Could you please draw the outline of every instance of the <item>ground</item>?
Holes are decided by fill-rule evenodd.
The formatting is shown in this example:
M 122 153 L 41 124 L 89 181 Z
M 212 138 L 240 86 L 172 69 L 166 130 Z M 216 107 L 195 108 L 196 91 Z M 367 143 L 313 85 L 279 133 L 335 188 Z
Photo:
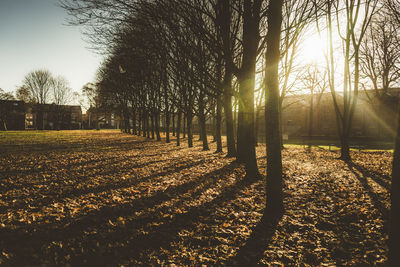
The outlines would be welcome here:
M 315 148 L 309 152 L 304 148 L 290 146 L 283 151 L 283 163 L 285 175 L 285 214 L 276 220 L 267 214 L 263 217 L 265 198 L 265 179 L 245 180 L 242 166 L 221 154 L 214 153 L 215 143 L 211 143 L 211 150 L 203 152 L 199 140 L 190 150 L 184 142 L 181 147 L 114 131 L 97 131 L 9 132 L 0 134 L 0 265 L 85 265 L 89 266 L 120 265 L 164 265 L 171 266 L 194 265 L 230 265 L 251 266 L 257 263 L 263 265 L 350 265 L 354 266 L 373 265 L 384 265 L 387 255 L 387 226 L 392 152 L 351 152 L 355 162 L 347 164 L 337 159 L 338 152 Z M 265 146 L 257 146 L 257 152 L 261 173 L 265 174 Z

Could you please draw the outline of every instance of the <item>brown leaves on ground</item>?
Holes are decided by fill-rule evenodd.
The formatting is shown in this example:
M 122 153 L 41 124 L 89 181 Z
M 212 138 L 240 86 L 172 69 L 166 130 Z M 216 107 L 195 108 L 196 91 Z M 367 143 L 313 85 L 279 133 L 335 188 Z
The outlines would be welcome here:
M 184 142 L 182 147 L 124 134 L 114 131 L 62 131 L 46 133 L 39 142 L 33 137 L 15 144 L 0 142 L 0 148 L 5 147 L 0 154 L 0 264 L 13 265 L 145 265 L 251 265 L 256 264 L 291 265 L 378 265 L 386 262 L 387 219 L 389 207 L 388 190 L 390 186 L 390 164 L 392 155 L 388 152 L 353 152 L 354 163 L 347 164 L 337 159 L 337 153 L 318 149 L 308 152 L 301 148 L 289 148 L 283 151 L 285 178 L 285 212 L 279 220 L 263 216 L 265 198 L 264 181 L 245 180 L 242 166 L 219 154 L 202 151 L 199 141 L 190 150 Z M 265 173 L 265 147 L 257 147 L 261 172 Z

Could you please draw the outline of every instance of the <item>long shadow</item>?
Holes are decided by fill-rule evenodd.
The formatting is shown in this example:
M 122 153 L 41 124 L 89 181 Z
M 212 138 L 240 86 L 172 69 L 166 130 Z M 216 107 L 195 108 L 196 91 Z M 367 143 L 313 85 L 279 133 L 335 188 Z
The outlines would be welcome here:
M 104 251 L 98 250 L 88 254 L 77 255 L 72 262 L 78 265 L 86 260 L 90 262 L 103 265 L 106 263 L 114 264 L 118 261 L 140 255 L 142 251 L 153 248 L 170 245 L 168 244 L 178 237 L 177 233 L 182 229 L 189 227 L 203 216 L 210 216 L 218 206 L 219 207 L 228 201 L 235 198 L 238 191 L 252 183 L 253 182 L 243 180 L 225 188 L 223 192 L 211 201 L 199 206 L 189 208 L 187 212 L 183 214 L 176 214 L 171 218 L 155 218 L 154 215 L 146 213 L 132 221 L 126 224 L 124 228 L 106 232 L 102 225 L 106 225 L 109 220 L 123 215 L 132 214 L 141 209 L 160 203 L 169 199 L 174 195 L 182 194 L 200 183 L 204 183 L 204 178 L 208 177 L 209 181 L 206 187 L 210 187 L 218 181 L 222 175 L 228 175 L 234 171 L 235 165 L 229 164 L 220 169 L 214 171 L 187 183 L 177 186 L 168 188 L 167 190 L 156 194 L 147 198 L 138 199 L 128 204 L 118 207 L 109 207 L 92 213 L 79 220 L 68 225 L 51 226 L 43 228 L 33 227 L 24 231 L 18 230 L 0 230 L 3 240 L 0 244 L 6 241 L 8 246 L 18 248 L 23 239 L 24 245 L 39 248 L 51 241 L 63 240 L 64 244 L 70 242 L 72 238 L 81 238 L 86 228 L 92 229 L 97 228 L 97 234 L 87 237 L 87 240 L 78 241 L 83 243 L 76 244 L 76 240 L 72 239 L 73 246 L 80 245 L 91 246 L 95 247 L 93 243 L 101 243 L 106 250 L 109 249 L 106 245 L 112 243 L 117 238 L 118 244 L 124 244 L 124 246 L 115 248 L 111 251 Z M 137 230 L 143 227 L 148 228 L 145 234 L 137 231 Z M 151 222 L 157 222 L 156 226 L 146 225 Z M 22 258 L 15 261 L 23 261 L 27 259 Z M 119 257 L 114 257 L 116 252 Z
M 234 171 L 235 164 L 231 163 L 219 169 L 210 172 L 202 176 L 193 178 L 193 179 L 185 183 L 178 185 L 169 187 L 163 191 L 159 191 L 150 196 L 135 199 L 127 203 L 121 204 L 117 206 L 105 206 L 98 210 L 92 211 L 72 222 L 59 221 L 58 224 L 63 226 L 61 230 L 57 227 L 50 230 L 47 228 L 48 224 L 31 224 L 27 227 L 36 231 L 34 232 L 47 231 L 53 237 L 61 236 L 66 234 L 73 235 L 73 232 L 79 230 L 84 230 L 85 227 L 91 223 L 96 222 L 96 224 L 106 223 L 110 220 L 117 218 L 121 216 L 131 215 L 138 211 L 155 206 L 187 192 L 194 188 L 193 193 L 188 198 L 192 198 L 193 194 L 198 194 L 198 191 L 202 191 L 214 185 L 221 177 L 220 175 L 228 175 Z M 140 219 L 145 221 L 154 219 L 151 215 L 147 214 L 145 216 L 141 216 Z M 16 235 L 18 231 L 12 233 Z M 38 237 L 36 233 L 34 238 Z M 68 227 L 64 225 L 68 223 Z
M 245 244 L 240 248 L 235 256 L 229 259 L 226 265 L 229 266 L 255 266 L 259 262 L 263 255 L 276 231 L 279 222 L 283 214 L 275 214 L 271 212 L 265 212 L 258 224 L 253 228 L 250 236 L 247 240 Z
M 348 163 L 349 168 L 360 182 L 365 190 L 371 198 L 372 201 L 374 205 L 386 220 L 386 222 L 389 217 L 389 211 L 381 199 L 381 197 L 376 193 L 372 190 L 371 186 L 368 182 L 367 177 L 369 176 L 365 176 L 361 177 L 352 163 Z
M 363 174 L 364 177 L 368 177 L 372 179 L 377 183 L 387 190 L 390 190 L 390 186 L 389 181 L 390 183 L 391 179 L 388 175 L 383 174 L 373 170 L 368 169 L 365 167 L 356 163 L 352 162 L 347 164 L 349 165 Z
M 124 234 L 112 232 L 105 235 L 97 235 L 98 240 L 106 241 L 111 239 L 115 235 L 119 236 L 118 243 L 123 245 L 117 248 L 119 256 L 116 262 L 115 256 L 115 251 L 108 251 L 101 253 L 97 253 L 88 259 L 89 264 L 97 264 L 102 263 L 111 264 L 118 264 L 131 259 L 137 259 L 142 257 L 149 251 L 162 248 L 166 249 L 170 248 L 172 242 L 180 237 L 178 233 L 185 229 L 189 230 L 193 230 L 197 222 L 203 221 L 212 216 L 217 208 L 223 206 L 228 202 L 236 198 L 237 193 L 257 181 L 251 180 L 243 179 L 225 188 L 223 192 L 210 201 L 205 203 L 200 206 L 195 206 L 188 209 L 186 213 L 175 214 L 172 218 L 164 219 L 153 225 L 144 228 L 143 231 L 136 231 L 144 225 L 140 220 L 136 220 L 127 225 Z M 72 263 L 81 261 L 88 255 L 79 255 Z M 208 242 L 202 242 L 202 246 L 207 246 Z
M 131 159 L 141 157 L 138 155 L 133 156 L 124 157 L 122 158 L 117 156 L 109 158 L 93 159 L 70 164 L 63 165 L 57 165 L 56 169 L 60 168 L 68 170 L 70 176 L 74 177 L 74 174 L 79 174 L 82 170 L 86 172 L 94 170 L 98 170 L 90 175 L 92 176 L 99 175 L 110 175 L 115 173 L 115 169 L 113 167 L 119 166 L 120 163 Z M 42 165 L 41 168 L 33 167 L 28 170 L 12 170 L 0 172 L 0 177 L 7 172 L 7 176 L 18 175 L 18 176 L 27 175 L 33 175 L 42 173 L 51 175 L 54 170 L 54 166 L 50 168 L 45 164 L 39 162 L 38 165 Z M 57 178 L 53 179 L 53 178 L 45 181 L 39 180 L 32 182 L 26 181 L 22 184 L 14 183 L 10 185 L 4 185 L 0 190 L 1 194 L 7 191 L 18 189 L 21 189 L 27 186 L 44 185 L 51 184 L 58 180 Z M 130 169 L 139 168 L 152 164 L 167 161 L 166 159 L 162 160 L 155 160 L 129 166 Z M 104 171 L 101 167 L 103 162 L 107 167 L 107 171 Z M 96 163 L 96 165 L 92 166 L 87 166 Z
M 116 150 L 120 151 L 133 150 L 141 150 L 147 148 L 151 148 L 160 146 L 161 144 L 154 143 L 149 140 L 135 140 L 133 139 L 129 141 L 113 142 L 105 142 L 100 144 L 92 142 L 83 143 L 79 142 L 69 143 L 38 143 L 34 144 L 14 145 L 10 145 L 2 146 L 2 151 L 0 154 L 1 155 L 13 154 L 31 152 L 50 152 L 59 151 L 57 152 L 66 151 L 79 151 L 79 149 L 83 149 L 88 152 L 93 151 L 102 151 L 104 150 L 109 151 Z M 143 144 L 148 144 L 145 146 L 139 146 Z
M 171 165 L 162 172 L 158 172 L 142 178 L 134 177 L 123 180 L 116 182 L 114 181 L 94 187 L 90 187 L 77 189 L 68 189 L 61 193 L 57 192 L 46 192 L 46 196 L 41 198 L 34 201 L 30 201 L 29 204 L 32 206 L 44 206 L 56 202 L 64 200 L 65 198 L 78 197 L 83 195 L 92 193 L 96 194 L 117 189 L 122 189 L 131 187 L 143 182 L 148 181 L 154 178 L 163 176 L 174 173 L 206 163 L 206 160 L 200 160 L 196 162 L 189 161 L 189 163 L 176 167 Z M 14 206 L 13 209 L 23 208 L 24 204 L 20 204 L 23 206 Z

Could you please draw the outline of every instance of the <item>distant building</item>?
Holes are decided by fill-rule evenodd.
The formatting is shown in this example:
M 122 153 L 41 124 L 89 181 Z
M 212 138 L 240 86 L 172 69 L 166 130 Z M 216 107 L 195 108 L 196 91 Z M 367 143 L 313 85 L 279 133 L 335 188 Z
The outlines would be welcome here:
M 360 91 L 355 109 L 350 136 L 354 138 L 365 138 L 385 140 L 393 140 L 395 133 L 398 101 L 400 98 L 400 89 L 391 89 L 388 95 L 381 99 L 376 98 L 373 91 Z M 292 138 L 307 137 L 309 132 L 310 110 L 311 95 L 306 94 L 304 95 L 295 95 L 286 97 L 283 103 L 282 112 L 282 131 L 283 135 L 290 139 Z M 334 106 L 331 93 L 325 93 L 321 95 L 315 94 L 313 102 L 313 113 L 312 136 L 318 138 L 336 138 L 338 135 L 336 117 Z M 260 120 L 263 125 L 259 127 L 260 131 L 259 135 L 263 135 L 264 123 L 264 117 Z M 342 103 L 342 96 L 338 95 L 339 103 Z
M 0 100 L 0 130 L 25 130 L 25 119 L 26 105 L 24 101 L 10 100 Z
M 96 109 L 91 107 L 86 112 L 83 116 L 83 128 L 86 129 L 96 129 L 98 124 L 99 129 L 119 129 L 120 127 L 121 122 L 120 117 L 115 114 L 114 112 L 100 111 L 96 111 Z
M 80 106 L 45 104 L 27 104 L 23 101 L 5 100 L 0 100 L 0 118 L 1 122 L 0 129 L 5 130 L 44 129 L 49 130 L 54 130 L 58 129 L 62 130 L 69 129 L 82 129 L 82 112 Z
M 34 129 L 57 130 L 80 129 L 82 128 L 82 111 L 80 106 L 68 105 L 42 104 L 33 104 L 28 107 L 26 117 L 26 127 Z

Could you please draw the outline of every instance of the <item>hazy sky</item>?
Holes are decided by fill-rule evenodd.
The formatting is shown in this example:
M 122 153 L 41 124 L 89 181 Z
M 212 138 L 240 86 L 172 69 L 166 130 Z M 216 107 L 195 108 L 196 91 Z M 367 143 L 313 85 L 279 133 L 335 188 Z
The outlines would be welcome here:
M 73 90 L 78 92 L 85 83 L 93 80 L 95 72 L 101 61 L 101 56 L 95 54 L 94 52 L 87 49 L 88 45 L 82 40 L 83 36 L 80 32 L 78 27 L 66 26 L 65 19 L 67 15 L 64 10 L 57 6 L 57 0 L 0 0 L 0 87 L 6 91 L 10 92 L 15 90 L 17 86 L 21 85 L 24 76 L 29 72 L 36 69 L 48 69 L 54 76 L 63 75 L 68 79 Z

